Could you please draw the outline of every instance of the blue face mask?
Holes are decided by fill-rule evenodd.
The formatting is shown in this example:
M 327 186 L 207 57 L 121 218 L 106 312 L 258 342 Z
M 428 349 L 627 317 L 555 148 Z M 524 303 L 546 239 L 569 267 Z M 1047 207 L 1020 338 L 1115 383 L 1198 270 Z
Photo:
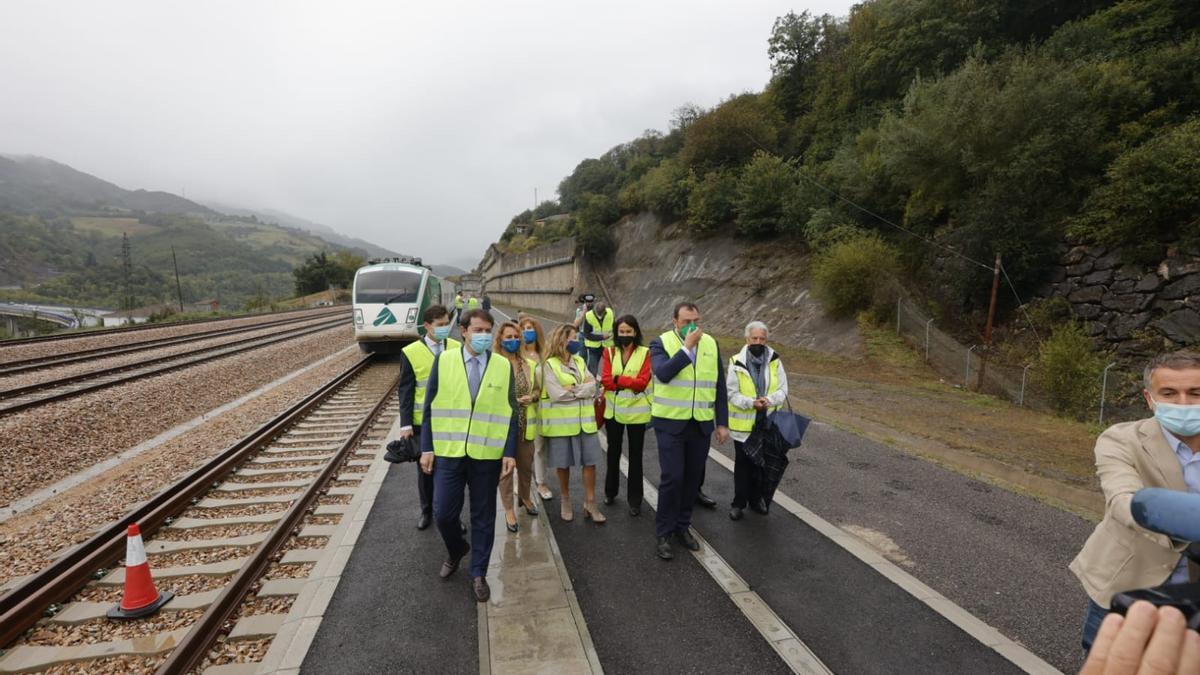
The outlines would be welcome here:
M 436 326 L 433 328 L 432 335 L 435 341 L 445 341 L 449 336 L 451 332 L 452 326 L 448 324 L 443 326 Z
M 536 330 L 530 329 L 523 330 L 524 343 L 532 344 L 536 342 L 537 335 Z
M 566 347 L 567 351 L 571 354 L 578 354 L 581 349 L 581 344 L 579 340 L 571 340 L 567 342 Z
M 470 344 L 473 350 L 476 354 L 480 354 L 486 351 L 491 347 L 493 338 L 492 333 L 475 333 L 470 336 Z
M 513 338 L 502 340 L 500 344 L 505 351 L 511 353 L 516 353 L 520 346 L 520 339 Z
M 1188 437 L 1200 434 L 1200 405 L 1185 405 L 1155 402 L 1155 417 L 1164 428 L 1178 436 Z

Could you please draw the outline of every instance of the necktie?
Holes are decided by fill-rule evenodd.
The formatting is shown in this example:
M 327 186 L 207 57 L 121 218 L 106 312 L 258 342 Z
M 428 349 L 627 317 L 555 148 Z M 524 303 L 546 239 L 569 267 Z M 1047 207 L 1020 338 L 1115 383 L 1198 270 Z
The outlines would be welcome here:
M 472 402 L 474 402 L 479 389 L 481 378 L 481 374 L 479 360 L 479 356 L 469 359 L 469 384 Z

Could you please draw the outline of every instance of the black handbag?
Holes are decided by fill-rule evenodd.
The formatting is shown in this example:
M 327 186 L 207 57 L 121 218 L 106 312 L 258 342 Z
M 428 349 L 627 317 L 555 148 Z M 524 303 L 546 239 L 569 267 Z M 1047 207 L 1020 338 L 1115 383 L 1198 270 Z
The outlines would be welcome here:
M 413 437 L 408 437 L 394 440 L 388 443 L 386 447 L 387 451 L 384 457 L 385 460 L 392 463 L 400 463 L 416 461 L 420 459 L 421 454 L 414 441 Z

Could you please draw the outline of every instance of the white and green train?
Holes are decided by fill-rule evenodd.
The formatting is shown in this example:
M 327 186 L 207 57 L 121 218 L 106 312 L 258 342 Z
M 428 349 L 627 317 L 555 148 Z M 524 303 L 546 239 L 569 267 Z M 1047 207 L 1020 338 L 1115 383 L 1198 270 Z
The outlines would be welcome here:
M 423 336 L 424 332 L 421 316 L 426 308 L 434 304 L 453 305 L 453 290 L 418 258 L 392 258 L 373 261 L 357 270 L 353 288 L 353 305 L 355 338 L 362 352 L 395 352 L 405 345 Z

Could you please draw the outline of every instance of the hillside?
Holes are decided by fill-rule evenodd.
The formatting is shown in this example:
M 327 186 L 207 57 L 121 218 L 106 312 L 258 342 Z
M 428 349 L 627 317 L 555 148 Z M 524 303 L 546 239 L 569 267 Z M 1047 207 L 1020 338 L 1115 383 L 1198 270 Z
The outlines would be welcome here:
M 253 298 L 290 297 L 293 291 L 292 269 L 316 252 L 345 250 L 366 257 L 368 250 L 330 241 L 305 230 L 262 221 L 254 216 L 228 215 L 169 193 L 126 189 L 54 161 L 37 157 L 0 156 L 0 285 L 4 298 L 110 307 L 153 304 L 175 299 L 174 260 L 178 261 L 180 283 L 185 303 L 218 297 L 226 307 L 242 305 Z M 129 244 L 131 297 L 126 297 L 122 245 L 126 236 Z
M 346 248 L 364 251 L 369 258 L 395 257 L 405 255 L 361 239 L 341 234 L 331 227 L 318 223 L 276 209 L 249 209 L 211 200 L 205 200 L 210 207 L 222 213 L 247 218 L 255 218 L 263 223 L 274 224 L 287 228 L 300 230 L 318 236 L 324 240 Z

